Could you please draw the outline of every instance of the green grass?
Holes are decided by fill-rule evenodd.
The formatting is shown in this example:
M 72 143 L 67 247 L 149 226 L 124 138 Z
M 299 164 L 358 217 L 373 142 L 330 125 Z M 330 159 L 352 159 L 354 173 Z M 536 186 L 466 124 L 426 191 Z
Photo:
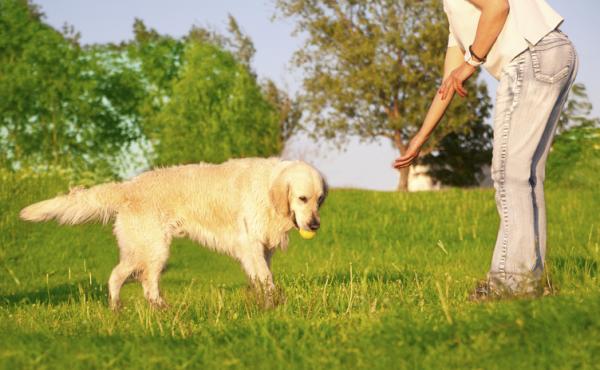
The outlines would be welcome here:
M 556 294 L 536 300 L 513 300 L 478 304 L 467 301 L 468 293 L 487 271 L 498 226 L 492 190 L 450 190 L 433 193 L 401 194 L 346 190 L 333 190 L 322 212 L 322 229 L 314 240 L 304 242 L 294 232 L 288 252 L 277 252 L 273 263 L 276 282 L 285 295 L 285 302 L 271 310 L 262 309 L 236 262 L 187 241 L 176 241 L 161 286 L 171 309 L 153 312 L 144 302 L 139 283 L 128 284 L 123 291 L 124 310 L 113 314 L 107 306 L 106 280 L 117 259 L 117 248 L 109 226 L 91 225 L 61 227 L 54 224 L 26 224 L 16 217 L 21 206 L 65 190 L 68 184 L 51 178 L 17 180 L 8 176 L 0 186 L 0 364 L 5 368 L 58 368 L 79 369 L 102 368 L 304 368 L 308 369 L 363 368 L 537 368 L 594 368 L 600 363 L 600 285 L 598 274 L 600 255 L 599 190 L 550 189 L 547 193 L 549 214 L 549 271 Z

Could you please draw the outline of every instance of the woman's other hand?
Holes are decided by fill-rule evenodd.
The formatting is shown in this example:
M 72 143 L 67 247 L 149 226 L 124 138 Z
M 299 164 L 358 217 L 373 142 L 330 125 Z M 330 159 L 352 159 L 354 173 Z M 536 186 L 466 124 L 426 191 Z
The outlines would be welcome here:
M 463 83 L 474 74 L 476 68 L 472 66 L 465 62 L 461 64 L 458 68 L 454 69 L 448 77 L 443 81 L 442 85 L 438 91 L 441 96 L 441 100 L 445 100 L 449 95 L 450 97 L 455 90 L 461 97 L 466 97 L 467 92 L 464 88 Z

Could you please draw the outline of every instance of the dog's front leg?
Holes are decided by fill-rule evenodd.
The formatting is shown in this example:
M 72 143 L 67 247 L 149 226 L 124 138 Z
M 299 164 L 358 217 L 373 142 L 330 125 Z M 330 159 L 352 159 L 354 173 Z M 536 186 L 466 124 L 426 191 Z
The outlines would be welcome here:
M 263 251 L 262 245 L 259 249 L 248 250 L 240 257 L 240 261 L 248 277 L 253 285 L 257 288 L 268 292 L 274 288 L 273 278 Z
M 261 244 L 259 248 L 255 248 L 248 250 L 240 257 L 240 261 L 244 269 L 254 288 L 260 293 L 264 295 L 265 300 L 265 304 L 268 308 L 273 306 L 273 296 L 275 288 L 272 274 L 269 267 L 270 255 L 267 257 Z

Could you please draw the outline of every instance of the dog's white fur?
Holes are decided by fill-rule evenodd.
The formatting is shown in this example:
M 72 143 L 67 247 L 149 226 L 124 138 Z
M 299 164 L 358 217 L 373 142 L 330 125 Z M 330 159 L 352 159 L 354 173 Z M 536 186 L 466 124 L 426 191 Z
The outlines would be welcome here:
M 107 222 L 114 217 L 114 230 L 120 250 L 120 262 L 112 271 L 109 281 L 110 305 L 118 307 L 120 288 L 128 277 L 134 273 L 140 278 L 146 299 L 153 305 L 161 306 L 165 303 L 159 292 L 159 278 L 168 257 L 171 240 L 175 237 L 188 237 L 210 248 L 227 254 L 239 260 L 251 281 L 269 290 L 274 286 L 270 266 L 271 257 L 277 247 L 286 248 L 288 243 L 288 232 L 294 227 L 306 229 L 319 227 L 318 209 L 327 193 L 326 183 L 317 170 L 302 161 L 283 161 L 276 158 L 249 158 L 230 160 L 222 164 L 197 164 L 158 169 L 144 173 L 129 181 L 103 184 L 88 189 L 74 188 L 69 194 L 33 204 L 23 209 L 19 215 L 26 221 L 41 221 L 55 219 L 64 224 L 77 224 L 92 220 Z

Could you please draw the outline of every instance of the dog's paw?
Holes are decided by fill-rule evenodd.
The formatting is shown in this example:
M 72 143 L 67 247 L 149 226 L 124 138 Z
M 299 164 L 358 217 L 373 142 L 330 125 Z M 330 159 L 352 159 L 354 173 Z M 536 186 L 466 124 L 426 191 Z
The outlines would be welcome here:
M 153 309 L 160 310 L 165 310 L 169 309 L 170 306 L 167 304 L 165 300 L 159 297 L 158 299 L 149 300 L 148 302 Z
M 246 292 L 246 296 L 248 300 L 262 309 L 268 310 L 276 308 L 276 307 L 284 304 L 286 300 L 284 292 L 281 288 L 277 286 L 273 286 L 267 289 L 263 287 L 250 286 Z
M 114 312 L 118 312 L 122 309 L 122 305 L 120 300 L 116 299 L 114 300 L 110 299 L 112 300 L 109 300 L 109 308 Z

